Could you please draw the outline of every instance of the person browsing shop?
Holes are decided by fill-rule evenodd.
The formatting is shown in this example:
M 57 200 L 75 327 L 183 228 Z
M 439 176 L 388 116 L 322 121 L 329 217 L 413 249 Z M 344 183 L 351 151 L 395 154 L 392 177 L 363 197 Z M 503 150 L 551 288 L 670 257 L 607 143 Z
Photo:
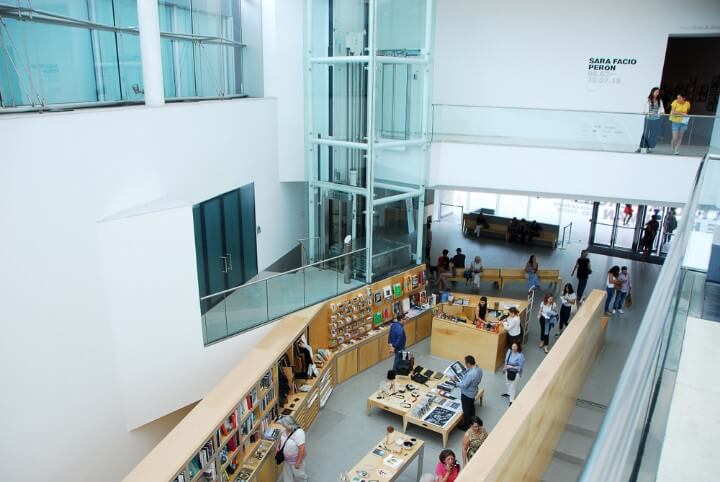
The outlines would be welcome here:
M 449 449 L 445 449 L 440 452 L 439 458 L 439 462 L 436 467 L 435 474 L 437 477 L 437 482 L 453 482 L 457 479 L 460 470 L 460 466 L 457 462 L 454 452 Z
M 475 310 L 475 322 L 476 326 L 480 327 L 482 323 L 486 322 L 488 308 L 487 305 L 487 297 L 481 296 L 479 303 Z
M 304 431 L 292 416 L 282 416 L 278 419 L 278 423 L 283 427 L 283 433 L 281 434 L 280 443 L 277 448 L 277 452 L 282 451 L 284 459 L 283 476 L 283 482 L 304 482 L 309 480 L 305 470 L 305 458 L 306 454 L 305 441 L 306 437 Z
M 488 437 L 488 433 L 483 426 L 483 421 L 478 417 L 476 416 L 471 419 L 471 426 L 466 432 L 463 438 L 463 465 L 466 466 L 469 461 Z
M 405 348 L 406 340 L 406 335 L 404 327 L 403 314 L 398 314 L 395 320 L 391 324 L 388 340 L 390 346 L 390 350 L 394 355 L 392 370 L 396 372 L 399 363 L 402 357 L 402 353 Z
M 522 346 L 518 343 L 513 343 L 506 353 L 504 369 L 507 392 L 501 396 L 508 397 L 510 406 L 515 399 L 517 382 L 522 374 L 525 361 L 525 358 L 522 352 Z
M 514 343 L 520 343 L 521 337 L 521 322 L 518 309 L 513 306 L 509 308 L 509 316 L 502 322 L 507 334 L 508 346 L 510 346 Z
M 483 373 L 481 369 L 476 366 L 475 358 L 471 355 L 467 355 L 464 360 L 467 370 L 458 384 L 461 391 L 461 402 L 463 413 L 463 421 L 458 427 L 462 430 L 467 430 L 471 424 L 471 420 L 475 415 L 475 399 L 479 390 L 479 385 L 482 379 Z

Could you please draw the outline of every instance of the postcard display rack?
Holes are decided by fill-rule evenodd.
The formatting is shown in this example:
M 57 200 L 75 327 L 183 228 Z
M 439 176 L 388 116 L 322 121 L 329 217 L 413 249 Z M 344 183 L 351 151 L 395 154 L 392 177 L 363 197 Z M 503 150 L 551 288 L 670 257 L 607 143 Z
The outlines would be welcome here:
M 328 304 L 327 345 L 331 350 L 338 350 L 364 339 L 376 329 L 395 320 L 397 312 L 406 313 L 410 308 L 410 298 L 412 297 L 414 304 L 425 304 L 425 274 L 424 267 L 415 269 L 369 286 L 339 298 Z
M 263 477 L 259 470 L 265 463 L 270 455 L 274 455 L 277 436 L 271 425 L 278 416 L 277 366 L 273 366 L 245 396 L 173 480 L 175 482 L 248 482 L 274 478 Z M 269 457 L 273 466 L 271 472 L 275 476 L 274 457 Z

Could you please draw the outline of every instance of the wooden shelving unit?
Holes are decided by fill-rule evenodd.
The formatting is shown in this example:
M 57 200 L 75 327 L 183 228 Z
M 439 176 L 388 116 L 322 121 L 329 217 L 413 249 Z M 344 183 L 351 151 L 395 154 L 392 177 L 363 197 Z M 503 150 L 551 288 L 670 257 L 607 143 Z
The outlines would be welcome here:
M 336 385 L 387 358 L 387 336 L 393 305 L 411 296 L 418 297 L 425 287 L 424 266 L 418 266 L 405 272 L 286 316 L 276 322 L 268 335 L 252 348 L 226 378 L 210 391 L 181 423 L 187 429 L 172 432 L 126 478 L 126 482 L 144 482 L 151 480 L 174 482 L 275 482 L 279 472 L 273 457 L 278 441 L 262 438 L 268 429 L 281 429 L 275 421 L 280 414 L 291 414 L 305 430 L 311 426 Z M 280 407 L 279 373 L 278 362 L 286 355 L 294 366 L 294 345 L 303 334 L 315 351 L 319 375 L 311 380 L 297 379 L 298 384 L 307 385 L 307 391 L 291 393 L 285 406 Z M 364 299 L 363 311 L 353 325 L 350 339 L 343 343 L 330 344 L 330 304 L 347 303 L 359 301 L 361 294 Z M 426 320 L 421 330 L 421 320 L 413 319 L 405 326 L 412 332 L 408 334 L 409 345 L 429 335 L 429 325 Z M 367 317 L 387 309 L 388 313 L 379 325 L 374 320 L 368 334 Z M 390 285 L 391 297 L 375 304 L 375 294 Z M 320 347 L 327 351 L 321 364 L 317 357 Z
M 172 480 L 172 482 L 219 482 L 252 481 L 259 480 L 259 468 L 264 467 L 263 460 L 258 460 L 255 456 L 264 441 L 269 447 L 275 443 L 271 440 L 263 440 L 262 425 L 268 428 L 277 417 L 278 409 L 278 376 L 277 367 L 273 366 L 245 395 L 227 416 L 221 427 L 217 427 L 214 434 L 185 465 Z M 207 460 L 198 470 L 197 460 Z M 263 451 L 263 459 L 267 458 L 269 451 Z M 250 474 L 248 478 L 243 477 L 245 473 Z M 272 467 L 274 474 L 276 468 Z

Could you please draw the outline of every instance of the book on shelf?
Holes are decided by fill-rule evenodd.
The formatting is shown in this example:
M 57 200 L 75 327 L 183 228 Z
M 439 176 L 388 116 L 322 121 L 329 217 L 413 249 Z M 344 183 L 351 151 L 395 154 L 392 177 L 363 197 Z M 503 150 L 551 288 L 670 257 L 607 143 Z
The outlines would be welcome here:
M 187 482 L 185 473 L 184 471 L 177 475 L 174 482 Z
M 265 389 L 270 387 L 272 384 L 272 369 L 265 374 L 261 380 L 260 384 L 261 388 Z
M 220 433 L 221 431 L 222 436 L 226 436 L 233 430 L 237 427 L 237 412 L 233 411 L 231 415 L 224 421 L 220 428 Z

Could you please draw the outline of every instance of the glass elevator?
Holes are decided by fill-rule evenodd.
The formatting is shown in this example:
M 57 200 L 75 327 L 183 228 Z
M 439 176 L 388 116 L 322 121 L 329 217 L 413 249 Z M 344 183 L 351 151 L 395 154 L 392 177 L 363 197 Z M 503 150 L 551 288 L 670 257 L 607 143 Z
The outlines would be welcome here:
M 361 256 L 354 256 L 352 268 L 369 282 L 421 261 L 424 206 L 430 126 L 430 80 L 432 56 L 433 0 L 307 0 L 305 45 L 306 145 L 306 166 L 309 189 L 310 237 L 318 240 L 309 254 L 312 261 L 340 254 L 348 235 L 353 250 L 367 248 Z

